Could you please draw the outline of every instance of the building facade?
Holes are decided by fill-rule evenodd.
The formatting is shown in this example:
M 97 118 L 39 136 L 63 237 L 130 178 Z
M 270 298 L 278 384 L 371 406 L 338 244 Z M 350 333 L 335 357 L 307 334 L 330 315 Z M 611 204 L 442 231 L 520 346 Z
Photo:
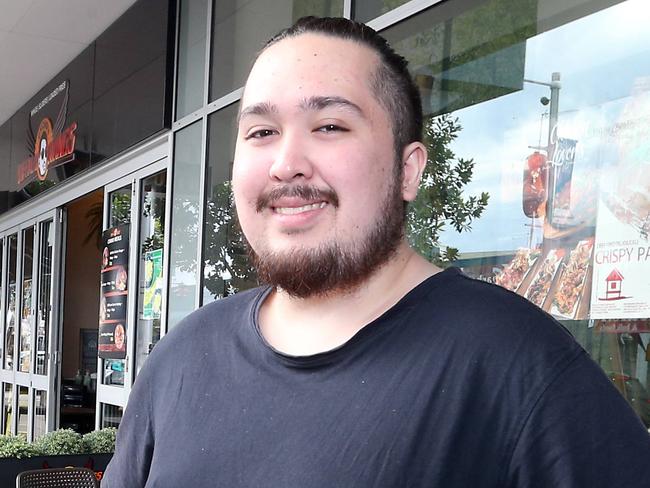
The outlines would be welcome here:
M 572 333 L 625 396 L 646 426 L 650 426 L 650 349 L 650 71 L 648 64 L 650 7 L 642 0 L 299 0 L 231 2 L 220 0 L 140 0 L 0 127 L 0 260 L 1 432 L 22 433 L 33 439 L 62 425 L 84 430 L 118 424 L 136 376 L 155 344 L 186 315 L 199 306 L 257 284 L 232 207 L 230 183 L 238 104 L 252 58 L 265 40 L 303 15 L 344 16 L 365 22 L 382 33 L 407 60 L 421 93 L 425 119 L 425 141 L 430 153 L 419 197 L 410 208 L 407 237 L 423 256 L 444 266 L 457 265 L 470 275 L 510 289 L 552 314 Z

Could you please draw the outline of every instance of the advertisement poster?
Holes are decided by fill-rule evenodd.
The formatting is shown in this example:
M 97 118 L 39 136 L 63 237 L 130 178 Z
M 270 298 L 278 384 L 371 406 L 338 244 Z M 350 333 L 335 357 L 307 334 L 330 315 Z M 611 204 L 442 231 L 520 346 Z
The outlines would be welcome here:
M 144 253 L 144 291 L 142 317 L 144 319 L 159 319 L 161 310 L 162 300 L 162 287 L 163 283 L 162 276 L 162 249 L 158 249 Z
M 591 319 L 637 319 L 650 317 L 650 243 L 637 228 L 629 214 L 625 213 L 618 216 L 606 202 L 601 201 L 597 224 L 591 304 Z
M 98 356 L 107 359 L 124 359 L 126 355 L 127 298 L 128 294 L 128 262 L 129 240 L 129 225 L 124 225 L 108 229 L 102 235 L 103 248 L 102 254 L 100 303 Z
M 612 148 L 615 164 L 602 173 L 597 223 L 591 305 L 591 317 L 595 319 L 650 319 L 650 111 L 650 79 L 640 79 L 632 92 L 632 96 L 625 104 L 615 124 L 606 134 Z

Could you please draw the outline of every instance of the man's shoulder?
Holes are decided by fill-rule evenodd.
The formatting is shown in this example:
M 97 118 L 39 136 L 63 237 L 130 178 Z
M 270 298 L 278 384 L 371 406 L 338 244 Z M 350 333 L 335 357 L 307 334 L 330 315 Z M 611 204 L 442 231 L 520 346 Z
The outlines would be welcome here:
M 172 350 L 178 352 L 186 348 L 191 348 L 223 338 L 252 319 L 256 302 L 264 293 L 264 288 L 254 288 L 214 301 L 199 308 L 188 315 L 170 330 L 155 348 L 162 350 Z
M 425 292 L 420 294 L 416 313 L 427 317 L 431 327 L 443 329 L 446 333 L 460 337 L 470 346 L 494 348 L 498 350 L 523 345 L 528 345 L 525 349 L 539 347 L 567 349 L 576 352 L 580 347 L 569 332 L 553 317 L 521 296 L 497 285 L 471 278 L 458 269 L 454 268 L 443 271 L 437 283 L 434 276 L 429 284 L 425 283 Z

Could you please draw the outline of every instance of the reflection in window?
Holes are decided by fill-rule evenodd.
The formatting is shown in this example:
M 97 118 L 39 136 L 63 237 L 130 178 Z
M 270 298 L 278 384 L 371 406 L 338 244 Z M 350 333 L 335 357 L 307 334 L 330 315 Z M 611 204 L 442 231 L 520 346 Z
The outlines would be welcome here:
M 111 427 L 118 428 L 123 416 L 123 408 L 119 406 L 107 404 L 102 404 L 101 428 Z
M 197 293 L 198 261 L 198 242 L 201 170 L 202 157 L 201 153 L 202 123 L 199 121 L 175 133 L 174 158 L 174 177 L 172 193 L 173 197 L 171 220 L 172 224 L 170 246 L 170 284 L 168 304 L 168 327 L 173 327 L 185 316 L 194 310 Z
M 29 391 L 29 387 L 19 386 L 18 389 L 18 417 L 17 434 L 27 436 L 28 432 L 28 419 Z
M 365 23 L 398 7 L 399 6 L 408 2 L 410 0 L 365 0 L 353 2 L 353 18 L 358 21 Z
M 203 105 L 204 101 L 205 55 L 207 28 L 206 21 L 208 6 L 208 0 L 182 0 L 180 3 L 178 53 L 178 66 L 176 100 L 176 119 L 182 118 Z
M 15 337 L 16 309 L 16 288 L 17 278 L 16 274 L 17 258 L 17 235 L 15 234 L 8 237 L 8 265 L 7 288 L 6 306 L 5 337 L 5 346 L 4 369 L 13 369 L 13 363 Z
M 34 408 L 34 425 L 33 423 L 34 440 L 36 440 L 47 432 L 46 414 L 47 410 L 47 391 L 35 391 Z
M 47 359 L 48 337 L 50 325 L 52 273 L 52 261 L 53 239 L 54 227 L 51 220 L 40 224 L 40 242 L 39 285 L 38 304 L 36 330 L 36 357 L 35 374 L 47 375 Z
M 203 243 L 203 304 L 257 285 L 255 272 L 249 262 L 242 234 L 237 222 L 232 196 L 230 181 L 237 127 L 236 128 L 237 106 L 231 105 L 210 116 L 209 123 L 208 162 L 206 184 L 206 195 Z
M 641 0 L 600 2 L 568 1 L 551 7 L 549 2 L 502 0 L 490 0 L 462 13 L 460 2 L 444 2 L 386 30 L 386 38 L 407 58 L 420 91 L 426 117 L 425 138 L 430 154 L 420 197 L 410 209 L 409 238 L 426 257 L 441 264 L 459 266 L 469 275 L 513 290 L 561 321 L 599 364 L 646 424 L 650 427 L 650 377 L 648 369 L 650 334 L 650 259 L 644 259 L 650 251 L 650 169 L 648 142 L 650 135 L 650 69 L 645 61 L 650 53 L 650 34 L 639 12 L 647 7 Z M 611 31 L 611 25 L 626 25 L 620 35 L 605 38 L 598 33 Z M 620 248 L 632 258 L 620 259 Z
M 141 197 L 139 275 L 138 317 L 136 327 L 136 375 L 151 351 L 160 338 L 161 332 L 161 314 L 163 290 L 163 253 L 165 214 L 166 188 L 166 170 L 142 180 Z
M 9 383 L 3 383 L 3 396 L 2 425 L 3 431 L 1 432 L 5 435 L 9 435 L 12 433 L 13 413 L 13 385 Z
M 5 242 L 4 238 L 0 237 L 0 297 L 2 297 L 4 292 L 3 283 L 2 277 L 4 272 L 4 257 L 3 253 L 4 249 L 4 242 Z M 0 362 L 3 359 L 4 341 L 0 339 Z M 2 324 L 0 322 L 0 337 L 2 336 L 3 330 Z M 0 309 L 0 313 L 3 313 L 5 311 Z
M 131 185 L 126 185 L 126 186 L 112 192 L 110 195 L 109 219 L 110 227 L 117 227 L 117 226 L 130 223 L 131 219 Z
M 296 20 L 306 15 L 327 16 L 341 16 L 343 12 L 343 0 L 276 0 L 272 2 L 261 0 L 218 0 L 214 0 L 213 6 L 212 45 L 210 95 L 210 100 L 214 100 L 242 86 L 244 83 L 254 56 L 268 39 L 274 35 L 281 29 L 289 26 Z
M 31 324 L 33 316 L 32 308 L 33 290 L 33 269 L 34 229 L 35 228 L 31 227 L 23 232 L 23 257 L 22 264 L 21 309 L 21 316 L 19 340 L 19 350 L 20 354 L 19 367 L 19 371 L 24 372 L 29 372 L 31 364 L 31 345 L 32 337 Z

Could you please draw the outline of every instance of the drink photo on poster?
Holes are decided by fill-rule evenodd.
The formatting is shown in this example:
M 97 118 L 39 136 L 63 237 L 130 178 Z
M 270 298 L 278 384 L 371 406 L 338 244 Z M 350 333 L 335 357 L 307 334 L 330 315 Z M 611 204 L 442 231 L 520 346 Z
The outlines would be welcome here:
M 128 285 L 129 224 L 107 229 L 102 236 L 103 242 L 100 301 L 98 355 L 106 359 L 124 359 L 126 355 L 126 337 Z

